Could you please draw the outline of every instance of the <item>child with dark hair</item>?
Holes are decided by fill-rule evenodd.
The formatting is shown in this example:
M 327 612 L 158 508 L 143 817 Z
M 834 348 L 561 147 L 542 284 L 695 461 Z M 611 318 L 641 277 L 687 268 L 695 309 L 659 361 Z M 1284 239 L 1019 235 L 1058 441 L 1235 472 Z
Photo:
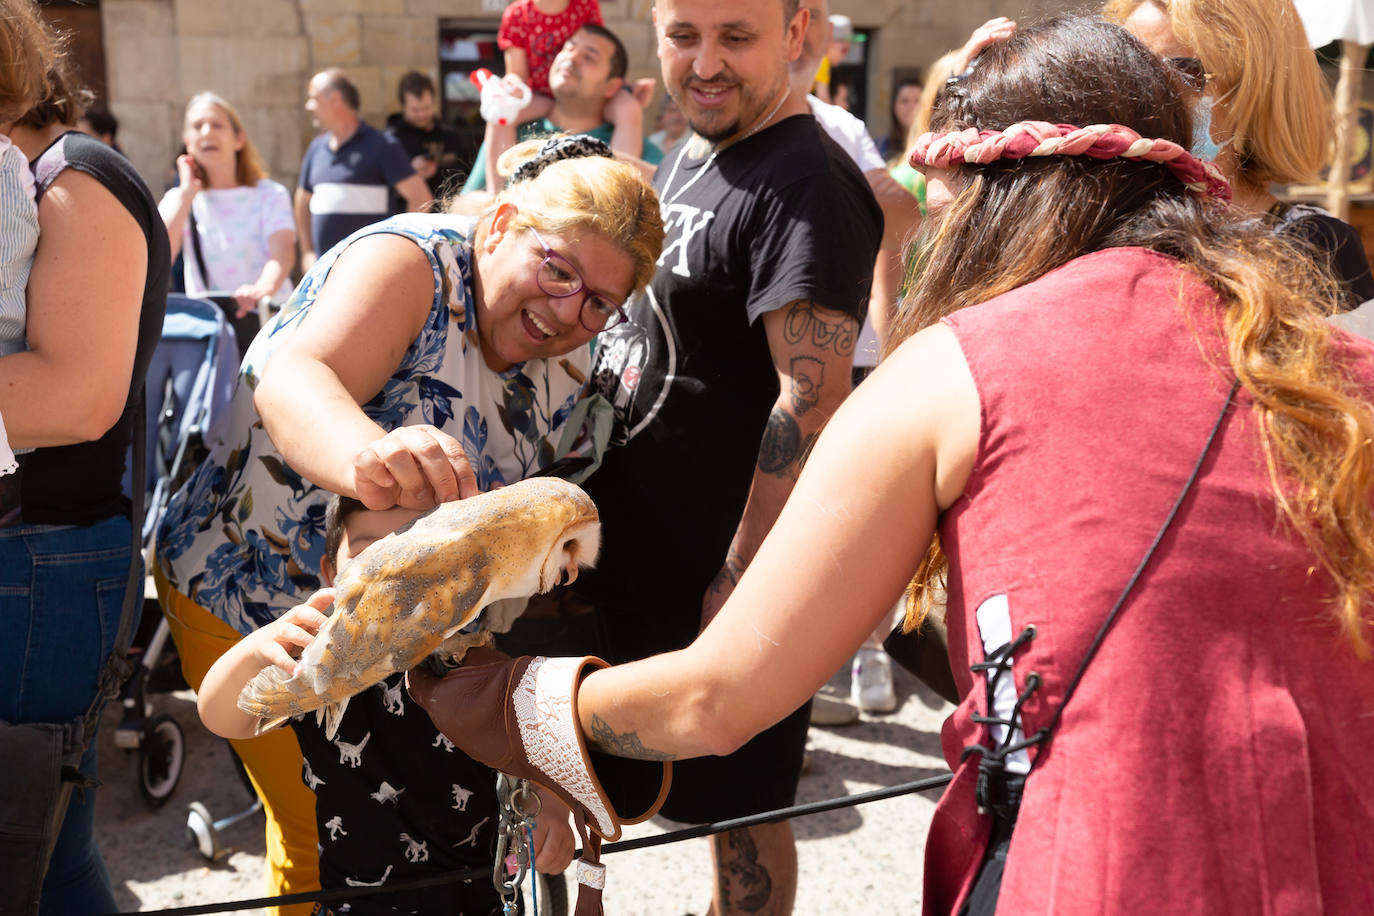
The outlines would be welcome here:
M 495 787 L 496 772 L 456 749 L 406 693 L 402 672 L 351 698 L 333 741 L 312 714 L 290 720 L 304 755 L 302 779 L 314 791 L 320 844 L 320 881 L 324 889 L 398 884 L 455 870 L 491 866 L 499 811 Z M 275 664 L 289 671 L 324 621 L 332 590 L 327 590 L 246 638 L 219 659 L 207 674 L 199 693 L 200 712 L 208 728 L 227 737 L 251 736 L 257 720 L 237 708 L 236 699 L 243 686 L 262 669 Z M 317 904 L 315 914 L 492 914 L 501 912 L 502 902 L 486 875 L 470 881 L 350 900 L 346 909 Z M 335 495 L 326 508 L 326 548 L 320 572 L 331 587 L 341 569 L 364 549 L 423 514 L 410 509 L 369 510 L 357 499 Z M 575 846 L 566 808 L 552 795 L 536 789 L 543 803 L 534 836 L 536 870 L 556 875 L 568 866 Z

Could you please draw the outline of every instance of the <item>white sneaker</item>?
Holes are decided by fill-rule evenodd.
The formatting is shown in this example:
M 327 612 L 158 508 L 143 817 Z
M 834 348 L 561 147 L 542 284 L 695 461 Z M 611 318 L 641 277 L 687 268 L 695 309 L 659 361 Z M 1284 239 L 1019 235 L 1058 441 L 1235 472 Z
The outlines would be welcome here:
M 840 694 L 840 690 L 826 684 L 813 697 L 810 722 L 812 725 L 825 726 L 840 726 L 852 724 L 859 719 L 859 711 Z
M 863 712 L 874 713 L 891 713 L 898 707 L 894 689 L 889 658 L 882 649 L 861 648 L 853 658 L 851 670 L 851 702 Z

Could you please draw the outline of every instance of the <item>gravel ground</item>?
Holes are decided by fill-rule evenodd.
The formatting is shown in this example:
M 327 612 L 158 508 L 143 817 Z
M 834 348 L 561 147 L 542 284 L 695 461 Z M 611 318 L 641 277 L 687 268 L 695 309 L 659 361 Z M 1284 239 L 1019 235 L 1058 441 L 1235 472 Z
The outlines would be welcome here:
M 227 745 L 200 727 L 190 691 L 153 695 L 156 711 L 176 717 L 186 731 L 186 768 L 180 784 L 165 806 L 152 810 L 142 799 L 133 767 L 137 758 L 113 744 L 117 712 L 108 712 L 100 734 L 103 788 L 99 794 L 96 828 L 122 911 L 135 912 L 248 899 L 262 895 L 263 819 L 258 813 L 223 831 L 220 840 L 225 852 L 213 863 L 203 858 L 186 838 L 187 805 L 198 800 L 218 819 L 246 807 L 251 799 L 233 769 Z M 796 819 L 800 873 L 797 915 L 919 912 L 922 843 L 935 802 L 934 793 L 888 800 Z M 939 750 L 939 726 L 949 708 L 900 669 L 895 679 L 901 708 L 890 716 L 866 717 L 858 724 L 839 728 L 812 728 L 808 745 L 808 769 L 802 780 L 798 801 L 816 801 L 884 787 L 946 772 Z M 608 915 L 704 913 L 710 888 L 708 840 L 697 840 L 609 856 L 605 902 Z M 659 819 L 627 830 L 627 838 L 655 834 L 681 826 Z M 260 908 L 236 911 L 260 915 Z

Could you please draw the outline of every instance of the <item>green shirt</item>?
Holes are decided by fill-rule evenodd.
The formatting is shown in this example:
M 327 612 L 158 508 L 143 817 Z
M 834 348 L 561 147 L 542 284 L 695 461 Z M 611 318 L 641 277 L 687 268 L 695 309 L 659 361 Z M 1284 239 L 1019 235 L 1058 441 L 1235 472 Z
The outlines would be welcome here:
M 462 189 L 463 194 L 487 189 L 486 172 L 486 145 L 485 140 L 479 148 L 467 180 Z M 517 129 L 517 141 L 522 142 L 529 139 L 557 134 L 564 132 L 546 118 L 539 121 L 520 124 Z M 652 142 L 646 138 L 643 142 L 641 156 L 648 163 L 656 165 L 662 160 L 662 151 Z M 609 144 L 613 133 L 613 124 L 606 122 L 591 130 L 582 132 L 586 135 L 602 140 Z

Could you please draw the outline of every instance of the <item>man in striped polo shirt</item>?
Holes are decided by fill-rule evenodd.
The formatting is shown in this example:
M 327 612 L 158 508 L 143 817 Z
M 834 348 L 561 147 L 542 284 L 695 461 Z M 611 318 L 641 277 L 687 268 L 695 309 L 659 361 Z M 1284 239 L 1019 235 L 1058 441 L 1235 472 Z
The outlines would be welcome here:
M 318 256 L 356 230 L 390 215 L 389 190 L 394 188 L 412 212 L 427 210 L 432 198 L 427 183 L 415 171 L 408 156 L 398 142 L 359 119 L 359 93 L 341 70 L 332 68 L 317 74 L 310 80 L 305 108 L 322 131 L 311 143 L 304 156 L 293 203 L 300 241 L 302 269 L 308 271 Z

